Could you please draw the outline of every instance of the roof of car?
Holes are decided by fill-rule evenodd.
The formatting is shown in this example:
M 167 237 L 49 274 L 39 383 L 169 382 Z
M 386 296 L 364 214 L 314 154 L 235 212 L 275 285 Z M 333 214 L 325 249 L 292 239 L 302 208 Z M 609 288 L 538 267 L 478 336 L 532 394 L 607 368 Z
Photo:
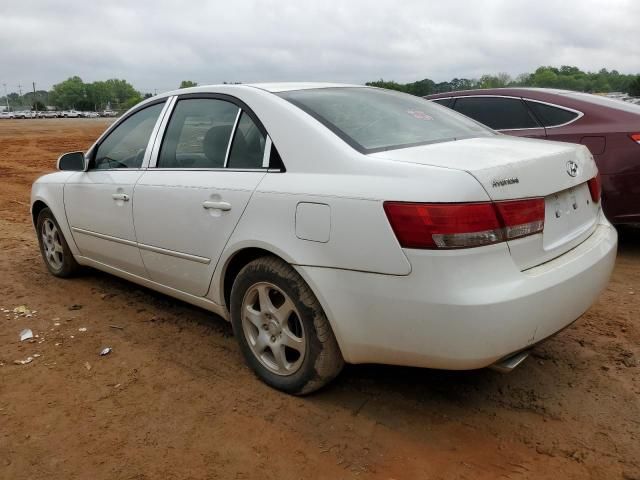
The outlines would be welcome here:
M 325 88 L 357 87 L 362 87 L 362 85 L 336 83 L 320 82 L 279 82 L 277 83 L 264 83 L 246 84 L 249 86 L 262 89 L 274 93 L 288 91 Z
M 362 85 L 320 82 L 281 82 L 277 83 L 260 83 L 238 84 L 219 84 L 201 85 L 165 92 L 153 98 L 160 98 L 175 95 L 189 93 L 200 93 L 215 92 L 223 86 L 225 90 L 234 89 L 256 88 L 273 93 L 289 91 L 312 89 L 329 88 L 344 88 L 363 87 Z
M 526 87 L 505 87 L 503 88 L 498 88 L 476 89 L 453 91 L 446 92 L 428 95 L 424 98 L 439 98 L 465 95 L 515 95 L 522 94 L 526 92 L 533 92 L 540 93 L 564 95 L 574 93 L 568 90 L 548 88 Z

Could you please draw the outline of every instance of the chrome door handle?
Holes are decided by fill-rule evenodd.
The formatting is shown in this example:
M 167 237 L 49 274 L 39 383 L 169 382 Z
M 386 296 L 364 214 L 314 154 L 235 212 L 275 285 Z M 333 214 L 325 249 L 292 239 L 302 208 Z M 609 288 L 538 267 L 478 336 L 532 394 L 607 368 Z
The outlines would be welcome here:
M 227 211 L 231 210 L 232 207 L 230 203 L 222 201 L 203 201 L 202 205 L 204 209 L 218 210 Z
M 112 194 L 112 198 L 115 200 L 129 201 L 130 197 L 126 194 L 122 193 L 114 193 L 116 194 Z

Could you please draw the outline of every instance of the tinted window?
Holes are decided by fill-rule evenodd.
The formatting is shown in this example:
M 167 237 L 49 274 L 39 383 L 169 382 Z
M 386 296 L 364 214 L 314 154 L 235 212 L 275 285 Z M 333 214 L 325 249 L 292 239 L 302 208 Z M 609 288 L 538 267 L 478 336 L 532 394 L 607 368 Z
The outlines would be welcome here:
M 344 87 L 300 90 L 279 93 L 279 95 L 317 119 L 353 147 L 365 153 L 470 137 L 493 135 L 492 132 L 446 109 L 441 108 L 429 101 L 422 98 L 387 90 L 370 88 L 347 88 Z
M 567 123 L 578 117 L 578 113 L 532 101 L 526 101 L 527 104 L 542 123 L 546 127 L 561 125 Z
M 230 168 L 261 168 L 262 165 L 266 138 L 255 124 L 251 118 L 247 113 L 243 112 L 240 117 L 234 137 L 227 165 Z
M 215 99 L 187 99 L 178 101 L 170 120 L 163 140 L 157 164 L 158 168 L 223 168 L 230 137 L 239 109 L 236 105 L 226 101 Z
M 452 108 L 453 98 L 444 98 L 442 99 L 437 99 L 431 100 L 435 103 L 437 103 L 446 107 Z
M 532 116 L 523 101 L 516 99 L 493 97 L 459 97 L 456 101 L 454 108 L 458 112 L 470 117 L 477 121 L 486 125 L 496 130 L 507 129 L 535 128 L 540 126 Z
M 93 163 L 93 168 L 98 169 L 129 168 L 140 168 L 153 129 L 164 104 L 157 104 L 146 108 L 130 116 L 113 130 L 98 147 Z

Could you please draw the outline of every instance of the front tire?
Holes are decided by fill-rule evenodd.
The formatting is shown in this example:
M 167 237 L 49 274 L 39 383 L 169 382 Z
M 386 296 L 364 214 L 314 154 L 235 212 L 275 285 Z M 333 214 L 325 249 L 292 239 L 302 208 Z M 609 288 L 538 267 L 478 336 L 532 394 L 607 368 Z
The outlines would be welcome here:
M 57 221 L 49 208 L 44 208 L 39 214 L 37 220 L 36 227 L 40 249 L 44 262 L 51 274 L 58 277 L 67 278 L 73 276 L 81 268 L 73 256 L 63 235 Z
M 275 257 L 262 257 L 249 263 L 241 270 L 236 278 L 231 291 L 230 311 L 233 330 L 246 361 L 258 377 L 270 386 L 290 394 L 301 395 L 310 393 L 324 386 L 339 374 L 344 364 L 337 342 L 322 307 L 309 287 L 295 270 L 282 260 Z

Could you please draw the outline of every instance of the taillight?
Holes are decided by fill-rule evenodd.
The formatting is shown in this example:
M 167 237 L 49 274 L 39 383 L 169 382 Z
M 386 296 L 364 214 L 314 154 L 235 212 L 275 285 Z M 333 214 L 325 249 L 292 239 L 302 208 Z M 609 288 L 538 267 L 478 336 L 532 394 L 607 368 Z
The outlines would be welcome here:
M 639 144 L 640 144 L 640 133 L 634 133 L 636 134 L 631 134 L 629 135 L 632 140 Z
M 498 202 L 494 203 L 502 222 L 507 240 L 518 238 L 541 232 L 544 228 L 545 210 L 545 203 L 543 198 L 538 198 L 534 199 L 530 199 Z
M 594 177 L 588 181 L 588 185 L 591 197 L 594 203 L 598 203 L 601 198 L 601 178 L 598 172 L 595 177 Z
M 406 248 L 437 249 L 467 248 L 488 245 L 541 232 L 544 228 L 545 206 L 543 198 L 495 202 L 459 203 L 428 203 L 384 202 L 384 209 L 392 228 L 402 247 Z

